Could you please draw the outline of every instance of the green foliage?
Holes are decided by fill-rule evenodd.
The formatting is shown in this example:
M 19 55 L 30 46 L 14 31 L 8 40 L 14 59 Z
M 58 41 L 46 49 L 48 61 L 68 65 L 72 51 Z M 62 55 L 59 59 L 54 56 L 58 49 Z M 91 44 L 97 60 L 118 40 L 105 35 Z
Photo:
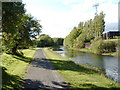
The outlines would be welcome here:
M 92 45 L 91 43 L 91 48 L 94 52 L 95 53 L 99 54 L 104 53 L 109 53 L 117 51 L 116 50 L 116 43 L 112 41 L 107 41 L 99 40 L 97 41 L 93 41 Z
M 37 46 L 40 47 L 48 47 L 53 45 L 54 43 L 53 39 L 48 35 L 42 34 L 37 40 Z
M 99 54 L 103 53 L 102 52 L 102 45 L 103 41 L 101 40 L 96 40 L 98 41 L 93 41 L 93 43 L 91 45 L 91 49 L 92 49 L 94 53 Z
M 52 38 L 54 42 L 55 47 L 56 46 L 63 45 L 63 43 L 64 39 L 62 38 Z
M 22 19 L 20 18 L 22 18 L 24 13 L 25 13 L 24 4 L 23 4 L 20 2 L 12 2 L 6 3 L 8 2 L 3 2 L 2 5 L 2 17 L 3 15 L 2 20 L 2 24 L 3 28 L 2 26 L 4 32 L 11 33 L 13 34 L 16 33 L 17 30 L 15 30 L 19 28 L 17 27 L 21 27 L 21 25 Z
M 115 36 L 116 39 L 120 39 L 120 36 Z
M 75 48 L 84 48 L 85 46 L 84 42 L 85 44 L 85 34 L 80 34 L 76 39 L 74 45 Z
M 116 50 L 116 43 L 112 41 L 103 41 L 102 48 L 102 52 L 106 53 L 111 52 L 115 52 Z
M 15 54 L 17 53 L 17 49 L 20 48 L 28 48 L 32 45 L 33 45 L 32 39 L 36 37 L 41 31 L 41 25 L 40 25 L 38 20 L 35 19 L 30 15 L 25 14 L 24 4 L 21 2 L 12 2 L 6 3 L 8 2 L 3 2 L 2 5 L 2 9 L 3 13 L 1 14 L 3 14 L 2 25 L 3 31 L 2 36 L 3 44 L 5 48 L 6 53 L 10 53 Z
M 65 39 L 64 42 L 64 46 L 70 48 L 72 48 L 74 46 L 74 42 L 77 37 L 79 36 L 80 32 L 75 26 L 72 31 L 70 33 Z
M 105 27 L 105 23 L 104 19 L 105 15 L 102 11 L 100 14 L 94 17 L 94 21 L 95 29 L 95 36 L 97 37 L 101 37 Z
M 21 21 L 21 19 L 23 15 L 25 12 L 24 8 L 24 4 L 23 4 L 19 2 L 18 3 L 16 2 L 13 3 L 13 2 L 8 3 L 4 2 L 2 4 L 2 12 L 3 10 L 2 15 L 3 13 L 2 17 L 3 15 L 2 21 L 3 35 L 3 39 L 2 37 L 3 41 L 4 46 L 5 45 L 7 53 L 8 52 L 12 52 L 12 48 L 15 47 L 16 43 L 17 43 L 19 42 L 14 39 L 19 39 L 19 37 L 17 37 L 19 34 L 18 30 L 21 26 L 22 19 Z
M 35 39 L 38 34 L 39 36 L 39 34 L 41 31 L 41 27 L 43 27 L 39 24 L 39 20 L 35 19 L 33 19 L 35 18 L 30 15 L 26 15 L 26 13 L 23 18 L 23 24 L 24 26 L 22 31 L 20 31 L 21 35 L 21 39 L 19 39 L 20 41 L 20 43 L 18 47 L 20 48 L 29 47 L 34 45 L 34 40 L 32 39 Z
M 64 46 L 68 48 L 83 48 L 85 47 L 85 43 L 87 42 L 91 42 L 89 41 L 94 40 L 94 38 L 98 37 L 101 38 L 102 36 L 102 34 L 104 30 L 105 25 L 104 18 L 105 15 L 104 15 L 102 11 L 100 14 L 95 16 L 93 20 L 91 19 L 86 22 L 81 22 L 79 23 L 77 29 L 76 27 L 74 28 L 73 29 L 67 37 L 66 35 L 66 38 L 64 40 Z
M 45 47 L 54 46 L 59 47 L 57 46 L 63 45 L 63 43 L 64 39 L 62 38 L 52 38 L 48 35 L 44 34 L 41 34 L 36 40 L 37 47 Z

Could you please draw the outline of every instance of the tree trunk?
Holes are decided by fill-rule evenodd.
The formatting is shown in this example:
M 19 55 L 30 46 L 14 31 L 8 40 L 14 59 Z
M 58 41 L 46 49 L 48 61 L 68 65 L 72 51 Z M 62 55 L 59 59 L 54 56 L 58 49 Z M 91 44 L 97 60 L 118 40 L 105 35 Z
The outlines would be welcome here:
M 17 51 L 18 44 L 16 44 L 15 47 L 12 48 L 12 54 L 16 54 L 14 55 L 18 54 Z

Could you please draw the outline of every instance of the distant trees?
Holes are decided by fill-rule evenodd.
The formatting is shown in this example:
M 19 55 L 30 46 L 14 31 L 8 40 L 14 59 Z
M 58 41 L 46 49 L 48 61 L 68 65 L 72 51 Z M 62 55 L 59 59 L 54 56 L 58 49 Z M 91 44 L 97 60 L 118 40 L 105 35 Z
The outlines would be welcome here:
M 70 48 L 83 48 L 85 47 L 85 43 L 95 39 L 96 38 L 101 38 L 102 36 L 103 31 L 104 31 L 105 24 L 104 17 L 105 15 L 102 11 L 100 14 L 95 16 L 93 20 L 91 19 L 86 22 L 80 22 L 78 25 L 78 27 L 74 27 L 68 36 L 67 35 L 64 41 L 64 46 Z
M 24 4 L 20 2 L 3 2 L 2 5 L 2 15 L 3 13 L 2 23 L 3 39 L 2 37 L 3 43 L 4 48 L 5 46 L 5 50 L 7 53 L 18 54 L 17 49 L 20 48 L 26 47 L 27 48 L 33 44 L 32 39 L 36 37 L 41 31 L 41 25 L 40 25 L 38 20 L 34 19 L 35 18 L 30 15 L 25 14 Z
M 53 45 L 53 41 L 51 37 L 48 35 L 42 34 L 37 40 L 37 46 L 40 47 L 44 47 L 47 46 L 45 47 L 52 46 Z
M 66 46 L 70 48 L 72 48 L 74 45 L 75 40 L 79 35 L 81 33 L 80 30 L 78 30 L 75 26 L 70 33 L 65 39 L 64 44 L 64 46 Z
M 62 38 L 52 38 L 55 46 L 59 46 L 64 44 L 63 43 L 64 39 Z
M 37 47 L 45 47 L 54 46 L 58 46 L 63 45 L 63 40 L 65 39 L 61 38 L 52 38 L 48 35 L 44 34 L 41 34 L 40 37 L 37 38 Z

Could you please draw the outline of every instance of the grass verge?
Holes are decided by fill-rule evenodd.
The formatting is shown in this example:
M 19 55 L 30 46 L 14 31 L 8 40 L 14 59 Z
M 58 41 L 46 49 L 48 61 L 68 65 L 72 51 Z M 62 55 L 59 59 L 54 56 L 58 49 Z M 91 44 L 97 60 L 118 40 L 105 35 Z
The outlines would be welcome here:
M 89 89 L 91 90 L 96 89 L 94 90 L 98 89 L 96 90 L 100 89 L 99 90 L 108 88 L 111 89 L 116 88 L 120 88 L 118 85 L 118 84 L 111 80 L 106 77 L 105 76 L 105 75 L 95 68 L 90 67 L 81 65 L 79 64 L 74 63 L 74 62 L 69 60 L 66 58 L 60 56 L 60 55 L 53 51 L 47 48 L 46 49 L 45 47 L 44 52 L 47 57 L 52 63 L 53 65 L 56 69 L 61 75 L 62 76 L 63 76 L 65 80 L 69 83 L 70 87 L 70 88 L 75 89 Z
M 4 53 L 1 55 L 2 59 L 2 77 L 3 75 L 2 80 L 2 85 L 3 83 L 2 88 L 4 90 L 18 90 L 18 88 L 22 88 L 23 79 L 28 66 L 31 61 L 36 50 L 37 49 L 24 49 L 26 50 L 22 50 L 22 52 L 24 55 L 25 56 L 20 56 L 12 55 Z
M 83 48 L 79 49 L 71 48 L 71 50 L 79 51 L 83 52 L 87 52 L 97 54 L 95 53 L 94 52 L 92 49 L 88 48 Z M 113 52 L 109 53 L 102 53 L 101 55 L 114 56 L 118 57 L 118 52 Z

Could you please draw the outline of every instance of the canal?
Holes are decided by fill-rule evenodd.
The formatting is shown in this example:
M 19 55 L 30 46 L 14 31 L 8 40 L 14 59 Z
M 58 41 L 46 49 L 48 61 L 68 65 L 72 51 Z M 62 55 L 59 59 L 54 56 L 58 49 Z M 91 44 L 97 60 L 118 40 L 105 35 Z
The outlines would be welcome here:
M 120 82 L 120 78 L 119 77 L 120 73 L 119 72 L 119 68 L 118 70 L 119 66 L 118 64 L 119 60 L 118 57 L 111 56 L 97 55 L 92 53 L 88 53 L 77 51 L 70 50 L 68 49 L 64 49 L 62 46 L 61 48 L 56 51 L 56 52 L 60 54 L 61 56 L 66 57 L 75 62 L 78 63 L 86 65 L 88 65 L 103 69 L 104 69 L 104 72 L 108 78 L 109 77 L 111 79 L 112 79 L 117 82 Z

